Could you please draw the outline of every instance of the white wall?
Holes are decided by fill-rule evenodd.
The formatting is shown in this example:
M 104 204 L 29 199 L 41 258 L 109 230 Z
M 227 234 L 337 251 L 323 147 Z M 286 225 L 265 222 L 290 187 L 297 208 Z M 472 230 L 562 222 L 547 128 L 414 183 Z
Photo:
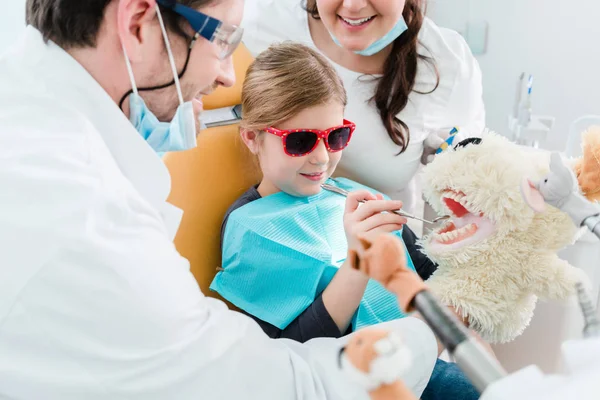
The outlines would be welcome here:
M 522 71 L 534 74 L 533 113 L 556 116 L 556 124 L 550 136 L 546 148 L 563 150 L 570 122 L 585 113 L 600 114 L 600 0 L 430 0 L 430 15 L 442 25 L 460 29 L 469 21 L 486 20 L 489 24 L 487 53 L 478 57 L 483 73 L 484 87 L 484 97 L 488 114 L 488 127 L 501 132 L 506 130 L 506 117 L 513 105 L 516 88 L 516 79 Z
M 17 40 L 25 26 L 25 0 L 2 0 L 0 16 L 0 53 L 4 52 L 8 46 L 9 46 L 16 40 Z

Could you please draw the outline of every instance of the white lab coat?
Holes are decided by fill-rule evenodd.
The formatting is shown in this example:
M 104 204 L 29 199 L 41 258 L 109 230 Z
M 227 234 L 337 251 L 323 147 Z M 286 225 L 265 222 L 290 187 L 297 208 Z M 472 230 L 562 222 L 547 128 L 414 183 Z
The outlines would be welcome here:
M 190 272 L 188 262 L 177 253 L 172 241 L 182 213 L 166 202 L 171 180 L 165 167 L 108 95 L 78 63 L 55 44 L 44 44 L 38 31 L 29 26 L 23 39 L 0 59 L 0 319 L 0 399 L 70 400 L 163 399 L 311 399 L 338 399 L 365 398 L 365 394 L 337 370 L 336 355 L 344 340 L 322 339 L 303 345 L 287 340 L 270 340 L 250 318 L 228 310 L 223 303 L 203 296 Z M 426 384 L 435 360 L 435 340 L 430 330 L 419 320 L 408 318 L 388 325 L 401 331 L 417 357 L 413 368 L 404 379 L 419 394 Z

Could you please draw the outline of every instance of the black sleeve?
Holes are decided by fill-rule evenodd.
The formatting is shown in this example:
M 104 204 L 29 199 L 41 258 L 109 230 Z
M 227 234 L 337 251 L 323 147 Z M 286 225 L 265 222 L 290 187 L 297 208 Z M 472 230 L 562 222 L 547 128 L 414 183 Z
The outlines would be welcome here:
M 424 254 L 420 251 L 421 247 L 416 243 L 418 239 L 414 232 L 406 225 L 403 226 L 402 237 L 416 270 L 418 274 L 423 280 L 427 280 L 433 273 L 437 269 L 437 265 L 433 262 Z
M 320 294 L 311 305 L 306 309 L 284 329 L 280 329 L 252 315 L 245 313 L 249 316 L 254 319 L 268 336 L 275 339 L 280 338 L 285 338 L 297 341 L 302 343 L 315 338 L 322 337 L 327 337 L 340 338 L 342 334 L 326 309 Z M 350 327 L 348 333 L 350 332 Z
M 230 214 L 237 209 L 243 206 L 256 200 L 261 198 L 261 196 L 257 190 L 257 186 L 255 186 L 250 188 L 237 199 L 228 209 L 225 214 L 221 227 L 220 235 L 220 239 L 221 249 L 223 246 L 223 241 L 225 230 Z

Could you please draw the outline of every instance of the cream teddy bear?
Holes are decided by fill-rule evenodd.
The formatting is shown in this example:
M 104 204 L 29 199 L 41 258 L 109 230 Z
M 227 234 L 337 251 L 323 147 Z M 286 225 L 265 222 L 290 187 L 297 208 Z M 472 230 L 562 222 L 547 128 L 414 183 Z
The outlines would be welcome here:
M 575 292 L 576 281 L 587 281 L 583 273 L 558 257 L 556 252 L 573 242 L 577 229 L 568 215 L 553 207 L 547 207 L 543 213 L 535 213 L 523 199 L 520 188 L 523 178 L 539 179 L 549 172 L 550 157 L 547 153 L 524 149 L 499 135 L 489 132 L 478 138 L 467 139 L 436 157 L 424 170 L 424 191 L 426 199 L 440 215 L 451 215 L 449 221 L 422 239 L 423 250 L 439 267 L 426 283 L 446 305 L 453 306 L 472 328 L 486 340 L 493 343 L 510 341 L 522 333 L 531 320 L 538 297 L 549 299 L 564 299 Z

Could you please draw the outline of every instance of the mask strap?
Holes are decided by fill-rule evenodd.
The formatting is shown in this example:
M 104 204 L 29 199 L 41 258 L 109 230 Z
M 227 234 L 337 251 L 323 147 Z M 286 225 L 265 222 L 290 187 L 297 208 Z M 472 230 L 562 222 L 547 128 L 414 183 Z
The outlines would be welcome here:
M 122 43 L 122 46 L 125 58 L 126 65 L 129 77 L 131 82 L 132 88 L 133 93 L 138 94 L 138 90 L 136 85 L 134 76 L 131 64 L 124 45 Z M 121 107 L 123 101 L 122 99 L 119 106 Z
M 196 40 L 194 37 L 189 45 L 185 63 L 183 68 L 181 72 L 178 76 L 180 79 L 184 75 L 186 71 L 188 66 L 192 48 Z M 145 87 L 137 88 L 137 90 L 141 92 L 145 91 L 149 91 L 163 89 L 172 85 L 174 85 L 175 81 L 174 79 L 169 82 L 165 84 L 160 85 L 151 87 Z M 130 89 L 123 95 L 119 103 L 119 108 L 122 109 L 122 105 L 125 100 L 130 94 L 134 93 L 134 89 Z
M 171 48 L 167 33 L 165 27 L 160 10 L 158 4 L 156 4 L 156 9 L 159 22 L 165 43 L 170 63 L 174 78 L 177 93 L 179 100 L 181 106 L 184 102 L 177 70 Z

